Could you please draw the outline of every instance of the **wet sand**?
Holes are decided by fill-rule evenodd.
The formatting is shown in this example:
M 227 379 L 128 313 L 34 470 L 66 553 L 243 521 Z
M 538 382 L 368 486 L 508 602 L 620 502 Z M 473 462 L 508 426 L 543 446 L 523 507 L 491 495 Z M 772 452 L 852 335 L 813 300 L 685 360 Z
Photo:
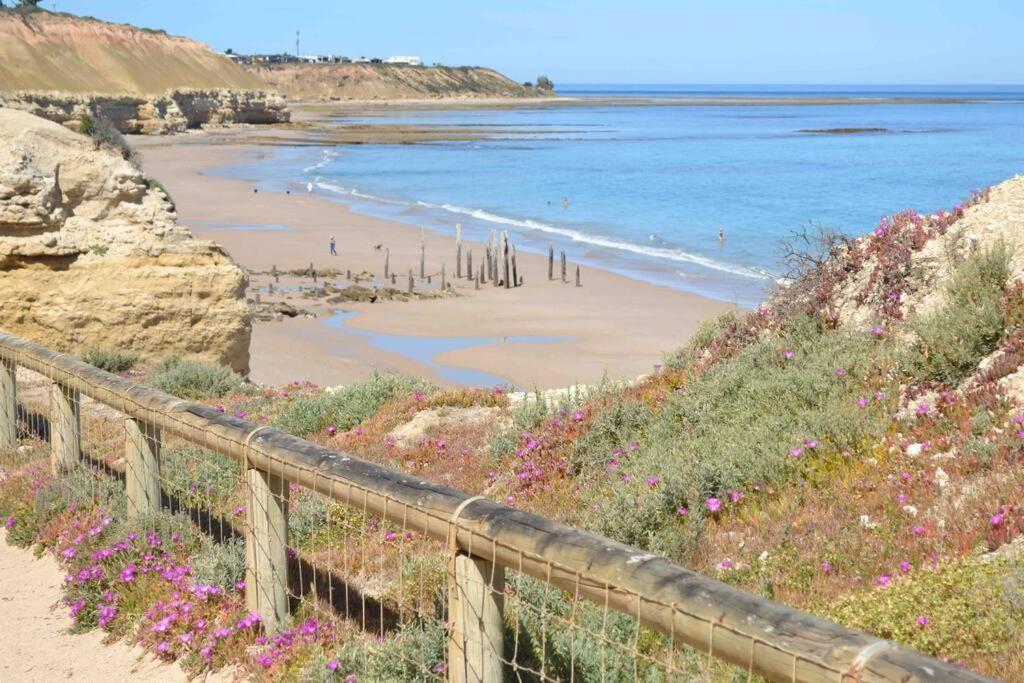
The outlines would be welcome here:
M 326 386 L 361 380 L 377 369 L 440 379 L 438 371 L 405 355 L 380 348 L 372 333 L 418 337 L 487 337 L 492 343 L 437 354 L 435 363 L 494 374 L 525 388 L 547 388 L 637 376 L 650 371 L 666 353 L 680 346 L 701 321 L 733 305 L 588 267 L 582 268 L 582 287 L 548 280 L 546 256 L 519 253 L 519 271 L 526 285 L 508 290 L 487 285 L 477 292 L 468 280 L 455 281 L 454 225 L 449 236 L 426 232 L 426 272 L 439 273 L 443 263 L 458 296 L 406 302 L 350 303 L 333 306 L 292 293 L 275 295 L 322 317 L 253 323 L 251 379 L 270 385 L 305 379 Z M 289 195 L 264 191 L 254 194 L 251 182 L 207 175 L 209 169 L 267 157 L 273 149 L 253 143 L 266 133 L 239 129 L 170 138 L 137 138 L 132 141 L 141 154 L 146 174 L 162 182 L 176 201 L 181 223 L 192 228 L 195 236 L 220 242 L 236 261 L 251 271 L 288 270 L 310 267 L 372 272 L 376 279 L 366 284 L 382 286 L 383 252 L 373 249 L 378 243 L 389 249 L 391 270 L 403 274 L 396 287 L 405 290 L 410 268 L 418 274 L 420 231 L 408 225 L 359 215 L 337 202 L 300 190 Z M 323 323 L 332 309 L 357 312 L 340 330 Z M 501 340 L 524 336 L 568 338 L 560 342 L 522 343 Z M 253 292 L 269 283 L 269 275 L 252 275 Z M 277 130 L 274 134 L 284 139 L 301 139 L 301 131 Z M 466 242 L 478 264 L 484 251 L 482 244 Z M 330 234 L 337 238 L 338 257 L 327 254 Z M 438 290 L 437 278 L 429 285 L 416 281 L 417 290 Z M 330 279 L 338 288 L 348 285 L 343 276 Z M 352 327 L 372 334 L 345 332 Z M 295 280 L 311 287 L 308 277 Z

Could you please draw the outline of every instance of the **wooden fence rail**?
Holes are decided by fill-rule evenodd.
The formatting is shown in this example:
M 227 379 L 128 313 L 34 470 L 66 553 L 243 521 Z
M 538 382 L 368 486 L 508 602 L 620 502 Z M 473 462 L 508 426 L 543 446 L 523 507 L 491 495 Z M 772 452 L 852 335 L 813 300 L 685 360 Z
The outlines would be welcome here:
M 245 469 L 250 497 L 246 530 L 246 601 L 250 610 L 260 615 L 268 629 L 280 628 L 287 618 L 287 497 L 276 494 L 296 484 L 407 527 L 415 527 L 448 544 L 453 575 L 449 589 L 449 680 L 500 681 L 503 664 L 502 599 L 505 569 L 527 574 L 606 608 L 618 610 L 669 637 L 673 643 L 687 645 L 775 681 L 982 681 L 987 679 L 944 662 L 737 589 L 674 564 L 664 558 L 559 523 L 338 452 L 265 426 L 258 426 L 101 370 L 60 353 L 0 332 L 0 447 L 13 445 L 17 365 L 45 376 L 52 382 L 51 438 L 54 469 L 62 469 L 79 456 L 78 393 L 121 412 L 127 421 L 127 488 L 132 514 L 142 514 L 159 505 L 159 433 L 169 434 L 237 459 Z

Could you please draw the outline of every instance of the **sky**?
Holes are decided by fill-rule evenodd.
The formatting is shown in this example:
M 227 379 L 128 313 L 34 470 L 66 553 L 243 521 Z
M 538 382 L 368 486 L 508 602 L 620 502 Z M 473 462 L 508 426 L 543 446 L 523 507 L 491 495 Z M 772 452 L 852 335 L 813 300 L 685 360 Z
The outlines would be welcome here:
M 43 0 L 45 8 L 165 30 L 206 42 L 216 49 L 248 53 L 295 52 L 295 31 L 301 34 L 301 52 L 355 56 L 417 55 L 427 63 L 489 66 L 523 82 L 544 73 L 557 83 L 793 84 L 1024 84 L 1024 1 L 1015 0 L 566 0 L 497 2 L 493 0 L 389 0 L 373 2 L 327 0 L 230 2 L 223 0 Z

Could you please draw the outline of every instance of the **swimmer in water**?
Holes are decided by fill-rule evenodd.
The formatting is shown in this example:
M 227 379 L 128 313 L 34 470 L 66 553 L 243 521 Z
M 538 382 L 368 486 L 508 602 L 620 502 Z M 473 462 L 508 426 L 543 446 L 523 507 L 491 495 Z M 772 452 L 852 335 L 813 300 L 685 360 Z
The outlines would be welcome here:
M 725 238 L 725 233 L 724 228 L 720 228 L 718 235 L 718 238 L 719 242 L 724 244 Z

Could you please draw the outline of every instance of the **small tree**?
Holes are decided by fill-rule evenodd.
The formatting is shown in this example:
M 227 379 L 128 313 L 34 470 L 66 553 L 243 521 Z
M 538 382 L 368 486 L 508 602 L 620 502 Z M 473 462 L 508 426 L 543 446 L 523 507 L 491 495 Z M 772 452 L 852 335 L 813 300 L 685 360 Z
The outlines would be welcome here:
M 531 88 L 533 87 L 533 83 L 529 81 L 527 81 L 523 83 L 523 86 L 527 88 Z
M 539 90 L 550 91 L 554 90 L 554 84 L 547 76 L 541 75 L 536 80 L 536 88 Z

